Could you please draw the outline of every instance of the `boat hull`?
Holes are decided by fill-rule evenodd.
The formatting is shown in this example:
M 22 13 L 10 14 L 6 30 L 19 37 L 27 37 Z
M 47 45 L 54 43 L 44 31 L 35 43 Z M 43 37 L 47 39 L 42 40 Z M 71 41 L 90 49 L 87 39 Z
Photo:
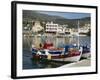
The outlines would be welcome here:
M 33 54 L 33 59 L 38 59 L 36 60 L 41 59 L 45 59 L 59 61 L 79 61 L 81 57 L 82 53 L 82 46 L 79 50 L 75 49 L 72 49 L 72 50 L 65 53 L 64 54 L 64 49 L 60 49 L 58 50 L 59 49 L 55 50 L 57 49 L 53 50 L 44 49 L 44 50 L 39 49 L 37 50 L 38 51 L 34 50 L 38 53 L 34 54 L 33 52 L 32 56 Z M 60 51 L 60 55 L 59 53 Z M 62 51 L 61 52 L 61 50 L 62 50 Z
M 79 61 L 81 57 L 81 52 L 77 51 L 73 52 L 72 54 L 72 52 L 68 54 L 64 55 L 65 54 L 62 55 L 58 54 L 54 55 L 56 54 L 43 55 L 44 54 L 40 55 L 33 55 L 33 58 L 38 60 L 39 59 L 45 59 L 57 61 L 69 61 L 74 62 L 75 61 Z
M 67 57 L 67 58 L 56 59 L 52 59 L 52 60 L 59 61 L 66 61 L 75 62 L 80 60 L 80 55 L 76 55 L 78 56 Z

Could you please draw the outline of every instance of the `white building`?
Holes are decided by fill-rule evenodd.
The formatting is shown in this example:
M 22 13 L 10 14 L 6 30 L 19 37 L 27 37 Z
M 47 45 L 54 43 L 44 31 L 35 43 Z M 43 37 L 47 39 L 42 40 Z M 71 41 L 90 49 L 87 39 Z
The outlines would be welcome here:
M 90 24 L 85 24 L 85 26 L 84 26 L 80 28 L 79 27 L 79 32 L 82 33 L 87 33 L 88 32 L 90 28 Z
M 39 21 L 35 21 L 35 23 L 32 28 L 33 33 L 34 32 L 37 32 L 43 30 L 44 29 L 41 25 Z
M 65 31 L 66 33 L 70 33 L 71 32 L 71 28 L 66 28 Z
M 46 25 L 46 30 L 44 31 L 49 32 L 53 33 L 51 32 L 58 33 L 65 33 L 66 26 L 65 28 L 66 25 L 62 25 L 56 24 L 52 22 L 47 22 Z
M 44 31 L 49 32 L 57 32 L 58 24 L 54 24 L 53 22 L 47 22 L 46 25 L 46 30 Z

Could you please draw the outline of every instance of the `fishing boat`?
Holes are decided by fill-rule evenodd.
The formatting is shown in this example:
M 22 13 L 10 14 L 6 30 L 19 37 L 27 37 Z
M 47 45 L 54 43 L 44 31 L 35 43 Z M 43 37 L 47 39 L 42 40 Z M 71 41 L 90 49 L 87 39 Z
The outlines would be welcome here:
M 73 47 L 75 46 L 67 45 L 63 48 L 48 48 L 52 46 L 48 45 L 50 46 L 46 48 L 32 48 L 32 54 L 34 59 L 45 59 L 57 61 L 72 61 L 70 62 L 75 61 L 79 61 L 81 57 L 82 53 L 82 47 L 80 47 L 80 49 Z
M 83 46 L 85 45 L 81 46 L 78 46 L 81 47 L 82 47 L 83 51 L 82 49 L 82 56 L 80 57 L 85 58 L 90 58 L 91 57 L 90 48 L 87 46 Z M 76 44 L 74 44 L 74 47 L 78 48 L 78 47 Z
M 85 58 L 89 58 L 91 55 L 90 50 L 89 46 L 88 48 L 86 44 L 86 46 L 82 45 L 84 46 L 80 46 L 79 41 L 79 32 L 80 34 L 79 29 L 79 24 L 80 26 L 79 21 L 78 19 L 78 31 L 76 35 L 78 36 L 78 43 L 77 47 L 80 47 L 78 46 L 82 47 L 83 51 L 82 49 L 82 56 L 80 57 Z

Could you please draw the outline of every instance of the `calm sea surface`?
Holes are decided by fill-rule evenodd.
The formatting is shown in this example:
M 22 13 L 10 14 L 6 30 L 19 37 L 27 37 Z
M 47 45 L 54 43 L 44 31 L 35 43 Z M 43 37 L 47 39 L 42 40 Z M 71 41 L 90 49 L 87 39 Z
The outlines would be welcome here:
M 44 63 L 37 61 L 32 60 L 32 56 L 31 49 L 32 44 L 36 44 L 34 45 L 38 47 L 41 42 L 42 44 L 46 41 L 44 40 L 49 40 L 53 43 L 55 47 L 63 47 L 68 44 L 78 44 L 79 43 L 81 45 L 88 45 L 86 46 L 90 47 L 90 37 L 88 36 L 79 36 L 79 39 L 77 35 L 77 38 L 76 36 L 72 37 L 61 37 L 63 38 L 51 37 L 53 36 L 49 37 L 42 36 L 40 37 L 36 36 L 32 37 L 27 36 L 23 36 L 23 69 L 33 69 L 48 68 L 53 68 L 60 67 L 60 66 L 65 64 L 63 63 L 55 63 L 51 62 L 47 63 Z

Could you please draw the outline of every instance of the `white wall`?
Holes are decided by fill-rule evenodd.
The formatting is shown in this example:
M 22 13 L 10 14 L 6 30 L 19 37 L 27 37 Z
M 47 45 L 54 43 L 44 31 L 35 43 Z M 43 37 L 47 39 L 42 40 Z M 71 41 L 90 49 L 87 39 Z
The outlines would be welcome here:
M 11 63 L 11 40 L 10 42 L 11 38 L 11 19 L 10 8 L 11 8 L 10 6 L 11 0 L 0 0 L 0 80 L 11 80 L 10 76 L 11 66 L 10 67 Z M 55 77 L 41 78 L 37 78 L 33 79 L 34 80 L 58 80 L 56 79 L 61 80 L 99 80 L 100 78 L 100 73 L 99 74 L 85 75 L 69 76 Z M 33 1 L 42 2 L 57 3 L 71 4 L 75 4 L 90 5 L 100 5 L 99 2 L 100 4 L 100 0 L 30 0 Z M 98 16 L 99 20 L 97 21 L 100 21 L 100 16 Z M 26 79 L 28 80 L 32 80 L 32 79 Z M 100 55 L 100 54 L 97 55 L 100 57 Z M 100 62 L 99 63 L 99 68 L 100 66 Z M 99 33 L 100 35 L 100 31 L 98 31 Z M 100 59 L 99 57 L 99 60 L 97 61 L 100 61 Z M 100 30 L 99 27 L 98 30 Z M 98 53 L 100 52 L 100 49 L 99 51 Z M 99 13 L 100 15 L 100 10 Z M 99 26 L 100 28 L 100 23 Z M 99 39 L 100 41 L 100 36 Z M 27 0 L 23 0 L 25 1 Z M 99 42 L 98 44 L 100 44 Z M 98 70 L 100 71 L 100 69 Z

